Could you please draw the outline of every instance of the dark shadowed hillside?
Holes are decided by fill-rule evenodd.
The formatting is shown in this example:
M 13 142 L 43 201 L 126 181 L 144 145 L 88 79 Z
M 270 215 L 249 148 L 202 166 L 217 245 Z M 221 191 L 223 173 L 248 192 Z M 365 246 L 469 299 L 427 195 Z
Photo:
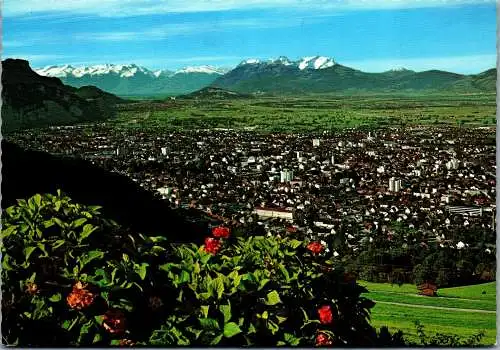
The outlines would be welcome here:
M 119 223 L 138 232 L 166 236 L 172 242 L 202 242 L 207 226 L 207 222 L 202 213 L 194 210 L 180 212 L 170 208 L 167 203 L 155 197 L 128 178 L 122 175 L 110 173 L 83 160 L 53 156 L 47 153 L 37 151 L 25 150 L 14 144 L 6 141 L 2 141 L 2 207 L 5 208 L 16 203 L 16 199 L 28 198 L 36 193 L 55 193 L 59 188 L 76 202 L 89 205 L 98 205 L 103 207 L 102 212 L 104 216 L 113 219 Z
M 66 86 L 57 78 L 40 76 L 31 69 L 27 60 L 8 59 L 2 62 L 2 98 L 3 102 L 2 109 L 2 131 L 7 132 L 27 128 L 42 127 L 51 125 L 68 124 L 105 119 L 113 116 L 115 104 L 123 101 L 96 88 L 83 88 L 77 89 Z

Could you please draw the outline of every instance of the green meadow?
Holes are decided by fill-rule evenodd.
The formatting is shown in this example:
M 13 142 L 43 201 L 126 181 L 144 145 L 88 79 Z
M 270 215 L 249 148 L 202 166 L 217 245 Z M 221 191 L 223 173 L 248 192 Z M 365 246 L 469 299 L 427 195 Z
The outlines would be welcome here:
M 428 334 L 442 333 L 459 335 L 463 337 L 468 337 L 484 330 L 485 334 L 481 343 L 485 345 L 492 345 L 496 343 L 496 282 L 469 286 L 438 289 L 438 297 L 431 297 L 419 296 L 415 285 L 406 284 L 402 286 L 361 281 L 360 284 L 366 287 L 369 291 L 365 296 L 375 301 L 376 305 L 372 310 L 372 324 L 378 328 L 386 325 L 391 331 L 402 330 L 407 338 L 416 339 L 416 332 L 415 321 L 419 321 L 424 327 L 424 331 Z
M 365 127 L 370 128 L 392 126 L 432 125 L 465 126 L 496 126 L 496 103 L 494 94 L 456 95 L 411 94 L 398 96 L 392 95 L 319 96 L 289 97 L 266 97 L 223 99 L 178 99 L 165 102 L 143 101 L 122 106 L 114 122 L 120 126 L 142 128 L 190 129 L 195 128 L 229 128 L 238 129 L 251 128 L 256 130 L 272 132 L 309 132 L 356 127 Z

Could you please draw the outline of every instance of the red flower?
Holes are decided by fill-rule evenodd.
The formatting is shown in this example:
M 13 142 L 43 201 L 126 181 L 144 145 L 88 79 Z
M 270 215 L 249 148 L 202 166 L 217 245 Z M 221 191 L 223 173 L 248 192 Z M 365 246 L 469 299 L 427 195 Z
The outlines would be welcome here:
M 319 332 L 316 337 L 316 341 L 315 345 L 318 346 L 328 346 L 332 345 L 332 342 L 328 336 L 325 333 Z
M 126 324 L 125 323 L 125 316 L 123 312 L 119 310 L 115 309 L 109 309 L 104 315 L 103 322 L 103 326 L 109 333 L 116 334 L 120 334 L 124 332 Z
M 213 255 L 217 254 L 221 247 L 221 243 L 218 239 L 210 237 L 207 237 L 205 240 L 205 251 Z
M 333 319 L 333 315 L 331 309 L 332 308 L 328 305 L 325 305 L 318 309 L 318 313 L 320 321 L 323 324 L 328 324 L 332 323 Z
M 219 227 L 213 228 L 212 233 L 214 237 L 221 238 L 228 238 L 230 235 L 230 229 L 226 227 L 220 226 Z
M 307 245 L 307 249 L 311 251 L 313 254 L 317 254 L 321 253 L 324 249 L 324 247 L 321 243 L 317 242 L 312 242 Z

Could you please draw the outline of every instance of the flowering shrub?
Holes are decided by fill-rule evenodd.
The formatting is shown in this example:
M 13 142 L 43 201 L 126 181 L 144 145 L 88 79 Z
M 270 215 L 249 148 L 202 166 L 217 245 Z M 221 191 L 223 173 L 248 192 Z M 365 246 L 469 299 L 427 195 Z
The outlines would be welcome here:
M 367 290 L 345 277 L 343 269 L 318 246 L 287 237 L 230 237 L 230 228 L 216 227 L 201 247 L 194 244 L 167 244 L 164 237 L 148 237 L 128 232 L 113 222 L 99 217 L 99 208 L 71 203 L 70 198 L 58 195 L 37 195 L 6 210 L 2 219 L 3 337 L 6 344 L 24 346 L 108 346 L 183 346 L 372 346 L 378 344 L 377 334 L 368 321 L 370 308 L 375 304 L 360 295 Z

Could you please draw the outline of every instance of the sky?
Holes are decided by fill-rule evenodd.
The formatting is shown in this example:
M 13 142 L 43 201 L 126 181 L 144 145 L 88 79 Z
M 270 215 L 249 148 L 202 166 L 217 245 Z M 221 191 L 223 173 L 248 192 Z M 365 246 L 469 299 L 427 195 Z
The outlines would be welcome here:
M 177 69 L 188 66 L 207 65 L 230 68 L 235 66 L 243 60 L 252 58 L 265 59 L 286 56 L 293 60 L 306 56 L 318 55 L 332 57 L 337 63 L 369 72 L 379 72 L 402 67 L 419 71 L 431 69 L 439 69 L 466 74 L 474 74 L 496 66 L 496 0 L 158 0 L 4 0 L 2 58 L 25 58 L 36 68 L 52 65 L 71 64 L 76 66 L 108 63 L 119 64 L 134 63 L 152 69 Z

